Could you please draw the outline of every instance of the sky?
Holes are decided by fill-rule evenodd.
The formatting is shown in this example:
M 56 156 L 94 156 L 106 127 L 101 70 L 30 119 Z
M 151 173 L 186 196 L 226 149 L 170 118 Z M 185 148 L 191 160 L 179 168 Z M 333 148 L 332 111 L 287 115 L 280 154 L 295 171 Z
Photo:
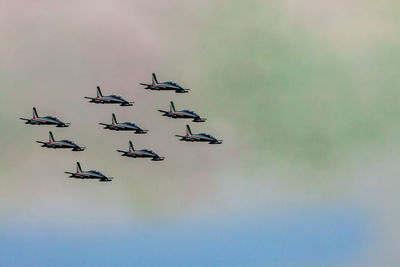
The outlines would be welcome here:
M 11 1 L 0 2 L 0 151 L 0 266 L 7 266 L 394 266 L 400 262 L 400 214 L 397 210 L 400 168 L 399 86 L 400 3 L 391 0 L 375 1 L 344 0 L 192 1 Z M 191 91 L 186 94 L 145 91 L 138 83 L 148 83 L 154 71 L 160 81 L 174 80 Z M 34 141 L 47 140 L 49 129 L 59 139 L 70 139 L 87 148 L 84 152 L 61 151 L 42 148 Z M 69 179 L 63 172 L 74 171 L 76 161 L 80 161 L 84 170 L 97 169 L 115 179 L 110 183 Z M 31 116 L 33 105 L 41 115 L 52 115 L 72 124 L 67 128 L 25 125 L 19 118 Z M 201 123 L 163 118 L 157 109 L 168 109 L 172 99 L 177 109 L 193 109 L 208 121 Z M 126 150 L 130 139 L 137 148 L 150 148 L 167 159 L 160 162 L 120 157 L 116 149 Z M 111 113 L 116 113 L 118 121 L 132 121 L 150 132 L 144 135 L 103 130 L 99 122 L 111 122 Z M 104 95 L 116 94 L 136 103 L 131 107 L 89 104 L 83 96 L 96 96 L 96 86 L 101 86 Z M 174 134 L 183 134 L 188 123 L 194 133 L 207 132 L 224 141 L 222 145 L 214 145 L 179 142 Z

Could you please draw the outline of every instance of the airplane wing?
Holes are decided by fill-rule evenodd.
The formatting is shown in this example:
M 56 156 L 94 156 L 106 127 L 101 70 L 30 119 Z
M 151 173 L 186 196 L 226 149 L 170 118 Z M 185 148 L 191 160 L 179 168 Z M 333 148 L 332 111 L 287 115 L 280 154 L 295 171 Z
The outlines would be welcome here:
M 131 102 L 121 103 L 121 106 L 131 106 L 135 103 L 133 101 Z
M 108 126 L 110 126 L 110 124 L 100 123 L 99 124 L 99 125 Z
M 175 90 L 176 93 L 185 93 L 189 92 L 190 89 L 178 89 L 180 90 Z
M 72 123 L 60 123 L 62 124 L 59 124 L 55 127 L 67 127 Z
M 84 98 L 93 100 L 97 98 L 89 97 L 85 96 Z
M 72 151 L 83 151 L 87 148 L 85 147 L 76 147 L 78 148 L 73 148 Z
M 179 135 L 175 135 L 176 137 L 185 138 L 186 136 Z
M 37 143 L 46 144 L 48 143 L 46 142 L 40 141 L 36 141 Z
M 155 157 L 150 160 L 154 161 L 161 161 L 165 159 L 165 157 Z
M 147 86 L 143 88 L 145 89 L 156 89 L 157 87 L 151 84 L 140 83 L 140 85 L 145 86 Z
M 204 118 L 196 118 L 192 121 L 195 122 L 204 122 L 208 119 Z
M 68 172 L 64 172 L 64 173 L 72 175 L 76 173 Z
M 137 130 L 136 129 L 135 133 L 140 134 L 145 134 L 149 131 L 148 130 L 144 130 L 141 129 Z
M 157 111 L 161 112 L 165 114 L 170 113 L 168 111 L 160 110 Z
M 100 182 L 109 182 L 113 180 L 113 177 L 107 177 L 99 179 Z
M 117 152 L 126 153 L 129 151 L 116 150 Z
M 30 119 L 22 118 L 18 118 L 21 120 L 30 121 Z

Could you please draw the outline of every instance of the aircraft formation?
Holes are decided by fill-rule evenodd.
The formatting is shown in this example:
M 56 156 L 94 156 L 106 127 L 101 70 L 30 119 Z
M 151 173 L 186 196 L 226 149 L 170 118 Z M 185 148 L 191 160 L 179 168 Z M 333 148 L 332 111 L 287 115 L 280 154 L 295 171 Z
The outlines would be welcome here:
M 41 147 L 57 149 L 59 148 L 70 149 L 75 152 L 84 151 L 87 147 L 79 146 L 75 142 L 65 139 L 59 140 L 55 140 L 52 131 L 49 131 L 49 141 L 35 141 L 41 145 Z M 139 83 L 147 90 L 166 91 L 175 91 L 175 93 L 188 93 L 190 89 L 185 88 L 174 82 L 170 81 L 158 83 L 155 73 L 152 73 L 152 84 Z M 104 96 L 99 86 L 97 86 L 97 97 L 91 97 L 85 96 L 84 99 L 89 99 L 89 103 L 102 104 L 117 104 L 121 106 L 131 106 L 135 103 L 132 101 L 128 101 L 121 96 L 113 95 Z M 187 109 L 181 110 L 176 110 L 173 101 L 170 101 L 170 111 L 158 110 L 164 116 L 175 119 L 192 119 L 192 122 L 205 122 L 207 118 L 203 118 L 193 111 Z M 34 106 L 32 118 L 19 118 L 25 121 L 25 124 L 38 125 L 53 125 L 57 127 L 69 127 L 71 123 L 66 123 L 53 116 L 39 116 L 36 108 Z M 108 182 L 112 181 L 113 177 L 109 177 L 96 170 L 83 171 L 79 162 L 76 162 L 76 172 L 65 172 L 70 178 L 81 179 L 94 179 L 103 182 Z M 132 122 L 118 122 L 113 112 L 111 124 L 103 123 L 98 123 L 106 129 L 116 131 L 131 131 L 137 134 L 146 134 L 149 130 L 144 130 L 136 124 Z M 132 141 L 129 140 L 129 151 L 119 150 L 115 150 L 121 154 L 121 156 L 132 158 L 148 158 L 154 161 L 162 161 L 166 158 L 160 156 L 151 150 L 145 149 L 135 150 Z M 220 144 L 223 142 L 209 134 L 203 133 L 193 134 L 189 125 L 186 125 L 186 135 L 176 135 L 180 141 L 193 142 L 207 142 L 210 144 Z

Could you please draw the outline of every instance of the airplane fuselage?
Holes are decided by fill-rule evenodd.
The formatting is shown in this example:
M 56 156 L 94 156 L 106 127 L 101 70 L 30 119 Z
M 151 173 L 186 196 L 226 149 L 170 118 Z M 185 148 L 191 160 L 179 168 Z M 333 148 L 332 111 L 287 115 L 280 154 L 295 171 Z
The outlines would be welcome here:
M 119 104 L 122 106 L 132 106 L 132 103 L 129 102 L 119 96 L 109 95 L 111 96 L 99 96 L 94 98 L 86 97 L 86 98 L 90 99 L 90 102 L 98 104 Z
M 203 122 L 206 120 L 201 118 L 200 117 L 198 114 L 186 110 L 178 111 L 165 111 L 159 110 L 159 111 L 164 113 L 163 116 L 165 116 L 177 119 L 177 118 L 192 119 L 193 119 L 194 122 Z
M 84 179 L 96 179 L 100 181 L 111 181 L 111 179 L 100 173 L 96 171 L 88 171 L 84 172 L 80 172 L 72 173 L 65 172 L 69 174 L 70 174 L 69 178 Z
M 127 122 L 128 123 L 120 123 L 108 124 L 104 124 L 100 123 L 100 124 L 106 126 L 103 128 L 107 129 L 119 131 L 135 131 L 135 133 L 139 133 L 142 134 L 148 132 L 144 130 L 143 130 L 135 124 Z
M 68 124 L 65 123 L 54 117 L 36 117 L 38 118 L 26 119 L 21 118 L 21 119 L 26 120 L 26 124 L 37 125 L 57 125 L 57 127 L 68 127 Z
M 190 134 L 192 135 L 187 134 L 184 136 L 180 136 L 182 141 L 193 142 L 208 142 L 211 144 L 221 144 L 221 141 L 209 135 L 203 134 Z
M 155 161 L 160 161 L 164 159 L 164 158 L 159 157 L 157 154 L 151 151 L 144 150 L 126 151 L 122 151 L 118 150 L 118 152 L 122 152 L 123 153 L 122 156 L 125 156 L 135 158 L 151 158 Z
M 163 91 L 174 91 L 177 93 L 187 93 L 189 89 L 185 89 L 183 88 L 179 85 L 175 83 L 169 82 L 163 82 L 165 83 L 161 83 L 145 84 L 141 83 L 141 85 L 145 85 L 146 86 L 145 89 Z
M 53 148 L 55 149 L 60 148 L 66 148 L 71 149 L 74 151 L 83 151 L 84 149 L 84 148 L 77 145 L 69 142 L 68 141 L 60 140 L 62 141 L 46 142 L 37 141 L 38 143 L 42 143 L 42 147 Z

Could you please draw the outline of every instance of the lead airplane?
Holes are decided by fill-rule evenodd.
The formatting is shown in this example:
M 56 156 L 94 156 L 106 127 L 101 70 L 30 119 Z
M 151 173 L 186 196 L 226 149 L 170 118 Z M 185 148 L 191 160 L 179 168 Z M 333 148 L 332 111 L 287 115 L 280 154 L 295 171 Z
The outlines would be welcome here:
M 35 107 L 33 107 L 33 114 L 32 119 L 21 118 L 19 119 L 27 121 L 25 123 L 25 124 L 38 125 L 56 125 L 56 127 L 67 127 L 71 124 L 69 123 L 65 123 L 58 119 L 58 118 L 51 116 L 45 116 L 41 117 L 39 116 Z
M 142 85 L 147 86 L 143 89 L 155 90 L 162 91 L 166 91 L 166 90 L 170 91 L 174 91 L 177 93 L 186 93 L 191 89 L 186 89 L 182 87 L 178 84 L 174 82 L 170 81 L 158 83 L 155 73 L 152 73 L 152 83 L 150 84 L 140 83 L 140 85 Z
M 112 181 L 113 178 L 112 177 L 108 177 L 101 173 L 101 172 L 94 170 L 87 171 L 83 171 L 79 162 L 75 163 L 77 164 L 76 172 L 75 173 L 71 172 L 65 172 L 66 174 L 70 174 L 69 178 L 84 179 L 96 179 L 100 181 L 101 182 L 108 182 Z
M 223 140 L 219 140 L 210 135 L 205 133 L 195 134 L 192 133 L 190 128 L 189 125 L 186 125 L 186 135 L 184 136 L 180 135 L 176 135 L 176 136 L 182 138 L 179 140 L 183 141 L 192 142 L 209 142 L 209 144 L 221 144 Z
M 139 150 L 135 150 L 133 146 L 132 141 L 129 141 L 129 151 L 117 150 L 119 152 L 124 153 L 120 156 L 125 156 L 135 158 L 153 158 L 150 160 L 155 161 L 161 161 L 165 159 L 166 158 L 158 156 L 155 152 L 154 152 L 150 150 L 144 149 Z
M 103 95 L 99 86 L 97 86 L 97 95 L 95 98 L 91 97 L 83 97 L 91 100 L 88 102 L 99 104 L 120 104 L 120 106 L 132 106 L 134 102 L 129 102 L 120 96 L 114 95 L 103 96 Z
M 164 113 L 163 116 L 165 116 L 170 117 L 175 119 L 178 118 L 185 118 L 194 119 L 191 121 L 196 122 L 205 122 L 206 119 L 201 117 L 193 111 L 187 110 L 188 109 L 177 111 L 175 108 L 173 101 L 170 101 L 170 109 L 169 111 L 159 110 L 157 111 Z
M 144 134 L 148 132 L 148 130 L 143 130 L 137 125 L 135 123 L 129 122 L 118 123 L 116 119 L 114 112 L 112 115 L 112 124 L 100 123 L 98 124 L 105 126 L 104 129 L 114 130 L 119 131 L 135 131 L 136 134 Z
M 67 140 L 65 140 L 55 141 L 53 135 L 51 131 L 49 131 L 49 140 L 48 142 L 36 141 L 37 143 L 41 143 L 42 145 L 42 147 L 53 148 L 55 149 L 60 148 L 71 148 L 73 152 L 74 151 L 82 151 L 86 148 L 85 147 L 81 147 L 74 143 L 74 142 Z

